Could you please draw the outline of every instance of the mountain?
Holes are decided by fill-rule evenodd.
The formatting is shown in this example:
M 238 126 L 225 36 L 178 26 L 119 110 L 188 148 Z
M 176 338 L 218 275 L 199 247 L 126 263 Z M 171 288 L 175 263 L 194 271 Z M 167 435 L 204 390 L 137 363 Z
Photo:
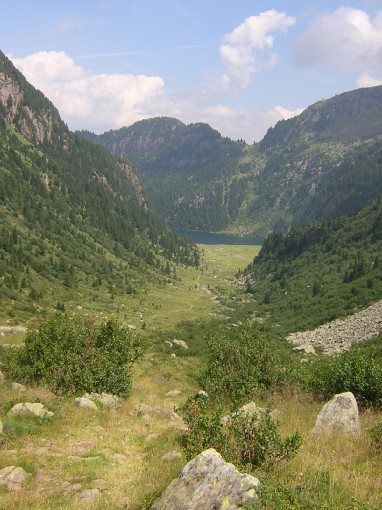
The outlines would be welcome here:
M 0 52 L 0 268 L 1 304 L 3 309 L 12 303 L 9 312 L 19 309 L 31 310 L 36 306 L 64 300 L 76 290 L 87 287 L 95 292 L 102 289 L 110 295 L 133 292 L 135 287 L 150 278 L 159 280 L 169 273 L 169 263 L 198 264 L 198 252 L 190 242 L 175 235 L 149 206 L 140 181 L 134 170 L 126 161 L 116 157 L 103 147 L 87 141 L 70 132 L 60 118 L 57 109 L 43 94 L 32 87 L 6 57 Z
M 286 234 L 274 232 L 266 238 L 258 256 L 254 260 L 239 276 L 248 297 L 246 307 L 254 310 L 266 320 L 270 317 L 275 331 L 288 332 L 311 329 L 337 318 L 349 315 L 381 299 L 382 293 L 382 195 L 357 211 L 335 219 L 323 220 L 300 227 L 293 228 Z
M 327 217 L 333 217 L 353 211 L 379 195 L 382 191 L 382 85 L 344 93 L 327 100 L 317 102 L 295 118 L 278 122 L 274 128 L 269 129 L 266 135 L 259 145 L 259 152 L 264 156 L 266 163 L 254 182 L 252 197 L 247 203 L 247 215 L 253 219 L 256 227 L 271 230 L 288 231 L 291 225 L 301 225 L 309 221 Z
M 209 126 L 202 123 L 186 125 L 173 118 L 157 118 L 140 121 L 131 126 L 99 135 L 83 132 L 78 133 L 105 146 L 118 155 L 123 155 L 137 167 L 153 205 L 168 224 L 178 228 L 206 230 L 228 230 L 265 235 L 272 230 L 288 231 L 292 225 L 301 225 L 308 221 L 345 214 L 365 204 L 382 191 L 381 153 L 382 129 L 382 85 L 344 93 L 327 100 L 320 101 L 309 107 L 300 116 L 278 122 L 274 128 L 270 128 L 262 141 L 252 146 L 223 137 Z
M 250 149 L 243 141 L 233 141 L 222 136 L 208 125 L 203 123 L 186 125 L 173 118 L 163 117 L 139 121 L 131 126 L 107 132 L 98 136 L 88 132 L 79 132 L 80 135 L 105 146 L 117 155 L 125 157 L 135 165 L 144 183 L 149 197 L 154 207 L 169 225 L 178 228 L 200 230 L 221 230 L 227 227 L 237 215 L 248 187 L 248 174 L 252 175 L 254 158 L 250 154 Z

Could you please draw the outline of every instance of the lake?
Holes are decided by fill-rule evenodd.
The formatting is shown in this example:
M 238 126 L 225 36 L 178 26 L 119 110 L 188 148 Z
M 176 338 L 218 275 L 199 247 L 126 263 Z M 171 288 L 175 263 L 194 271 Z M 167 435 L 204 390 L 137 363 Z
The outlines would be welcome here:
M 180 235 L 186 237 L 190 239 L 197 244 L 205 244 L 212 245 L 216 244 L 235 245 L 260 245 L 264 242 L 262 238 L 250 237 L 242 237 L 235 235 L 221 234 L 208 232 L 204 231 L 182 230 L 175 230 Z

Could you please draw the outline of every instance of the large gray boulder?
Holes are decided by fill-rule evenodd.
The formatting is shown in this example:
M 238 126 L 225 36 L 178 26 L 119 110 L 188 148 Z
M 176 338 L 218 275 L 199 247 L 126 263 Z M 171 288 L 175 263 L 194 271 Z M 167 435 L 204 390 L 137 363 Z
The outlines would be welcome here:
M 19 490 L 20 486 L 27 478 L 31 477 L 31 474 L 26 472 L 23 468 L 19 467 L 12 466 L 8 466 L 0 470 L 0 485 L 6 485 L 9 490 Z
M 54 416 L 53 412 L 47 410 L 42 403 L 19 403 L 14 406 L 7 414 L 9 416 L 21 416 L 43 418 L 50 418 Z
M 329 434 L 334 432 L 345 433 L 356 433 L 360 431 L 360 423 L 357 402 L 352 392 L 345 392 L 334 396 L 332 400 L 325 404 L 317 417 L 315 425 L 311 432 L 313 434 Z
M 189 462 L 183 469 L 178 478 L 173 481 L 153 506 L 151 510 L 235 510 L 243 507 L 246 501 L 257 498 L 256 492 L 260 483 L 258 479 L 248 474 L 241 474 L 234 465 L 225 462 L 217 451 L 209 448 Z

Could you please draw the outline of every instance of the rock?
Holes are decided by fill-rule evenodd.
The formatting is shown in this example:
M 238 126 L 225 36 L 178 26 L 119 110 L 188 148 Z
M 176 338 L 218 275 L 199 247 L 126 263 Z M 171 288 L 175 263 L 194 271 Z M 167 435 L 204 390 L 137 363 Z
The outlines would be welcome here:
M 199 390 L 199 391 L 195 393 L 193 397 L 198 399 L 199 398 L 208 398 L 208 394 L 207 392 L 203 390 Z
M 0 434 L 4 433 L 3 432 L 3 424 L 1 420 L 0 421 Z
M 85 408 L 94 410 L 98 410 L 98 408 L 96 404 L 91 400 L 88 398 L 84 396 L 80 397 L 75 398 L 75 402 L 76 402 L 78 406 Z
M 99 402 L 101 404 L 106 407 L 120 407 L 121 405 L 121 401 L 119 397 L 115 395 L 107 393 L 102 393 L 100 394 L 98 393 L 93 392 L 89 394 L 85 394 L 84 397 L 89 399 L 93 401 Z
M 176 358 L 176 354 L 175 353 L 171 353 L 171 357 Z
M 243 506 L 246 501 L 256 498 L 256 492 L 260 483 L 258 479 L 248 474 L 242 474 L 231 464 L 225 462 L 217 451 L 213 449 L 208 449 L 189 462 L 183 469 L 178 478 L 173 481 L 153 506 L 151 510 L 168 510 L 172 509 L 181 510 L 212 510 L 219 509 L 236 510 Z
M 256 403 L 252 401 L 244 405 L 234 413 L 230 415 L 226 415 L 221 418 L 221 424 L 225 425 L 229 424 L 232 417 L 235 417 L 240 415 L 244 418 L 250 419 L 256 416 L 259 421 L 265 418 L 267 411 L 265 408 L 259 407 L 255 404 Z M 279 411 L 273 409 L 270 413 L 271 418 L 275 419 L 278 417 Z
M 11 384 L 11 388 L 14 390 L 21 392 L 25 392 L 27 388 L 23 385 L 19 383 L 16 382 L 12 382 Z
M 0 384 L 4 383 L 5 380 L 5 376 L 1 369 L 0 370 Z
M 170 461 L 182 458 L 182 456 L 179 452 L 175 451 L 172 451 L 162 456 L 162 461 Z
M 89 500 L 90 499 L 94 499 L 100 496 L 101 492 L 98 488 L 94 488 L 92 489 L 86 489 L 82 491 L 75 494 L 74 497 L 76 499 L 85 499 Z
M 14 406 L 7 414 L 9 416 L 21 416 L 43 418 L 50 418 L 54 416 L 54 413 L 45 409 L 43 403 L 19 403 Z
M 294 352 L 306 354 L 315 354 L 315 349 L 313 345 L 306 343 L 300 345 L 295 347 L 292 349 Z
M 185 341 L 181 340 L 174 339 L 173 342 L 173 344 L 178 346 L 186 350 L 188 349 L 188 345 L 187 344 Z
M 0 470 L 0 485 L 7 485 L 9 490 L 16 490 L 20 488 L 20 484 L 24 482 L 28 478 L 32 475 L 26 472 L 23 468 L 19 467 L 12 466 L 8 466 Z
M 310 433 L 320 435 L 325 434 L 330 434 L 334 432 L 345 433 L 356 433 L 360 431 L 360 423 L 357 403 L 354 395 L 350 392 L 347 392 L 335 395 L 333 399 L 324 405 L 317 417 L 315 425 Z
M 174 390 L 170 391 L 166 393 L 166 397 L 174 397 L 179 396 L 182 392 L 179 390 Z

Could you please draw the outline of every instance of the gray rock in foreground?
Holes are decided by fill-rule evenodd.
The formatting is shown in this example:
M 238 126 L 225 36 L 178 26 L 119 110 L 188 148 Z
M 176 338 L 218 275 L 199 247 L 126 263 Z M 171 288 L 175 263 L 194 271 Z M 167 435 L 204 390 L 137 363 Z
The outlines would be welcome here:
M 53 412 L 47 410 L 42 403 L 18 403 L 6 414 L 9 416 L 21 416 L 43 418 L 50 418 L 54 416 Z
M 260 483 L 258 479 L 248 474 L 242 474 L 231 464 L 225 462 L 217 451 L 209 448 L 189 462 L 183 469 L 178 478 L 173 481 L 153 506 L 151 510 L 235 510 L 241 508 L 247 500 L 256 498 L 256 492 Z
M 338 433 L 356 433 L 360 431 L 360 423 L 357 402 L 352 392 L 345 392 L 334 396 L 332 400 L 325 404 L 317 417 L 315 425 L 311 432 L 311 433 L 316 435 Z

